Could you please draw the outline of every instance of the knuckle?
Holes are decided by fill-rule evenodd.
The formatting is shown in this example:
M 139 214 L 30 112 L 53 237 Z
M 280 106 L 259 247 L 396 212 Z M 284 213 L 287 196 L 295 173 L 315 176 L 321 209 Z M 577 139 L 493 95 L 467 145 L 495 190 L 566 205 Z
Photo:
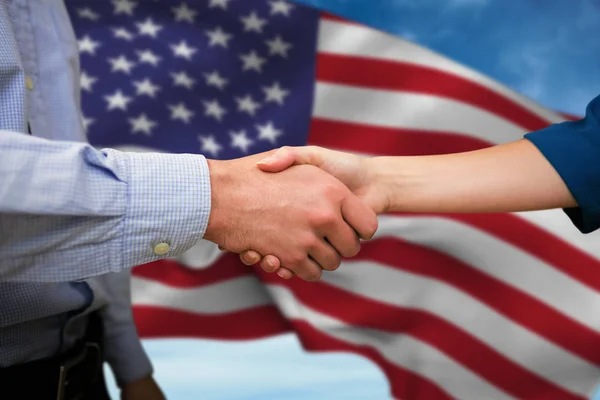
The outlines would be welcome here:
M 314 210 L 309 217 L 309 221 L 313 226 L 322 227 L 327 227 L 335 224 L 338 218 L 336 214 L 331 210 Z

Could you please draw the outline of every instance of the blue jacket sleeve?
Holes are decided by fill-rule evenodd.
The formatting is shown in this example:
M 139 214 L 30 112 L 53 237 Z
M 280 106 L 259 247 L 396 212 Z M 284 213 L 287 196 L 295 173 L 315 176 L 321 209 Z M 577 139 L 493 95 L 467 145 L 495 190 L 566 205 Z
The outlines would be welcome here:
M 206 161 L 203 156 L 186 154 L 132 153 L 108 149 L 100 151 L 87 144 L 72 142 L 51 141 L 9 131 L 0 131 L 0 281 L 68 281 L 79 280 L 110 272 L 115 272 L 164 257 L 177 256 L 192 246 L 204 235 L 210 212 L 210 177 Z M 155 254 L 154 246 L 165 241 L 170 247 L 166 253 Z
M 544 129 L 526 134 L 525 138 L 529 140 L 538 148 L 559 174 L 578 203 L 578 207 L 564 210 L 573 223 L 582 232 L 586 234 L 600 228 L 600 95 L 587 105 L 585 117 L 581 120 L 565 122 L 553 125 Z

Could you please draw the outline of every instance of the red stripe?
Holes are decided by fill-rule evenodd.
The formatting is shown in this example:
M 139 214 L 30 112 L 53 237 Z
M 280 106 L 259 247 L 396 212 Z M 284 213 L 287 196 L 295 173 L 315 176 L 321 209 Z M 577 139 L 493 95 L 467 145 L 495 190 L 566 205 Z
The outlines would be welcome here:
M 486 143 L 472 138 L 456 135 L 430 133 L 379 128 L 314 119 L 311 126 L 310 144 L 353 152 L 387 155 L 417 155 L 440 154 L 474 150 L 485 147 Z M 503 214 L 435 214 L 437 216 L 453 219 L 476 227 L 533 255 L 589 287 L 600 292 L 600 276 L 597 272 L 600 268 L 600 261 L 558 237 L 515 215 L 507 213 Z M 409 214 L 415 217 L 429 217 L 433 214 Z
M 392 395 L 397 399 L 416 400 L 452 400 L 453 398 L 440 388 L 430 381 L 408 370 L 402 368 L 390 362 L 374 349 L 370 347 L 351 344 L 327 335 L 304 321 L 292 320 L 291 322 L 294 329 L 297 333 L 304 348 L 310 351 L 325 352 L 346 352 L 361 355 L 375 363 L 381 368 L 390 383 Z
M 563 348 L 600 367 L 600 334 L 563 314 L 539 300 L 452 257 L 431 248 L 413 244 L 394 238 L 382 238 L 363 244 L 361 252 L 355 259 L 381 263 L 399 269 L 445 282 L 496 310 L 510 319 Z
M 322 11 L 320 15 L 321 19 L 333 21 L 337 22 L 341 22 L 349 24 L 357 24 L 356 22 L 352 21 L 350 21 L 342 17 L 328 12 Z
M 428 155 L 454 153 L 474 150 L 489 147 L 491 144 L 475 137 L 453 133 L 432 132 L 409 129 L 379 127 L 314 118 L 311 123 L 311 129 L 309 139 L 309 144 L 330 148 L 335 148 L 347 151 L 389 156 L 406 155 Z
M 548 125 L 549 121 L 542 118 L 528 109 L 488 88 L 480 84 L 445 71 L 411 63 L 353 56 L 319 53 L 316 74 L 317 81 L 374 89 L 378 89 L 426 94 L 453 99 L 486 110 L 530 131 L 538 130 Z
M 428 312 L 409 308 L 393 306 L 357 296 L 345 291 L 323 283 L 309 284 L 296 279 L 283 283 L 277 276 L 260 272 L 261 278 L 269 283 L 289 287 L 301 303 L 349 324 L 394 333 L 407 334 L 440 350 L 494 385 L 520 399 L 544 398 L 550 400 L 580 399 L 560 387 L 538 376 L 507 358 L 493 348 L 456 326 Z M 546 396 L 539 397 L 541 393 Z
M 292 329 L 287 320 L 283 317 L 275 306 L 262 306 L 230 313 L 218 314 L 200 314 L 159 307 L 134 305 L 133 310 L 137 328 L 140 336 L 145 338 L 166 337 L 196 337 L 223 340 L 244 340 L 264 338 L 288 332 Z
M 174 260 L 164 259 L 139 266 L 133 269 L 133 275 L 139 277 L 156 281 L 169 286 L 182 288 L 203 286 L 224 281 L 238 277 L 252 275 L 253 273 L 252 269 L 242 264 L 237 256 L 230 253 L 225 253 L 217 262 L 212 264 L 208 268 L 196 269 L 188 268 Z

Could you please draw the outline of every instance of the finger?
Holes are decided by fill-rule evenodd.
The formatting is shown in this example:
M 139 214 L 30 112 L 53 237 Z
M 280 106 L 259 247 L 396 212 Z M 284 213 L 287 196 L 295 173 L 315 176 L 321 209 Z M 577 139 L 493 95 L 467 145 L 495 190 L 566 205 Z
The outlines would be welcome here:
M 293 165 L 310 164 L 318 167 L 323 164 L 324 159 L 320 148 L 316 146 L 293 147 L 285 146 L 279 149 L 274 153 L 258 162 L 257 164 L 260 169 L 267 172 L 279 172 Z
M 309 252 L 310 257 L 323 269 L 328 271 L 332 271 L 336 270 L 339 266 L 341 262 L 341 258 L 339 253 L 334 247 L 324 240 L 317 243 Z M 351 228 L 347 228 L 351 236 L 351 240 L 354 239 L 358 240 Z
M 226 252 L 227 250 L 221 246 L 219 245 L 218 244 L 218 248 L 221 252 L 222 251 Z
M 294 273 L 290 270 L 284 267 L 282 267 L 278 269 L 277 274 L 283 279 L 287 279 L 285 280 L 291 279 L 294 275 Z
M 255 264 L 261 261 L 262 256 L 259 253 L 252 250 L 248 250 L 243 252 L 239 255 L 241 261 L 246 265 L 250 266 Z
M 320 279 L 322 274 L 322 270 L 320 266 L 314 261 L 307 257 L 301 262 L 296 264 L 293 268 L 289 266 L 285 266 L 287 268 L 300 278 L 307 281 L 316 281 Z
M 378 228 L 378 222 L 376 213 L 369 207 L 361 201 L 355 196 L 348 196 L 343 200 L 341 208 L 342 215 L 345 220 L 356 232 L 360 238 L 367 240 L 372 239 Z
M 280 259 L 272 255 L 266 255 L 262 260 L 260 264 L 261 268 L 266 272 L 270 272 L 269 273 L 277 271 L 280 267 Z
M 332 248 L 340 255 L 344 257 L 354 257 L 360 251 L 360 243 L 359 238 L 353 227 L 346 223 L 344 219 L 340 217 L 335 223 L 328 227 L 324 232 L 326 239 Z

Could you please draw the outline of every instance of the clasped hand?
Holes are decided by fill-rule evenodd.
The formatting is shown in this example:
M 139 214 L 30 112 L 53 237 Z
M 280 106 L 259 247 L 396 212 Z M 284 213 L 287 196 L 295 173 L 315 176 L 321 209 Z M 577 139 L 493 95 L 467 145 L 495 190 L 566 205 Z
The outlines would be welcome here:
M 377 216 L 385 207 L 385 202 L 378 198 L 363 163 L 365 159 L 356 156 L 315 147 L 284 147 L 276 151 L 228 161 L 208 161 L 211 172 L 212 209 L 205 238 L 218 244 L 221 249 L 237 253 L 245 264 L 254 264 L 260 262 L 263 269 L 269 272 L 277 271 L 282 278 L 289 278 L 295 275 L 305 280 L 312 281 L 320 279 L 323 270 L 332 271 L 338 268 L 342 257 L 354 257 L 360 249 L 360 239 L 371 239 L 377 229 Z

